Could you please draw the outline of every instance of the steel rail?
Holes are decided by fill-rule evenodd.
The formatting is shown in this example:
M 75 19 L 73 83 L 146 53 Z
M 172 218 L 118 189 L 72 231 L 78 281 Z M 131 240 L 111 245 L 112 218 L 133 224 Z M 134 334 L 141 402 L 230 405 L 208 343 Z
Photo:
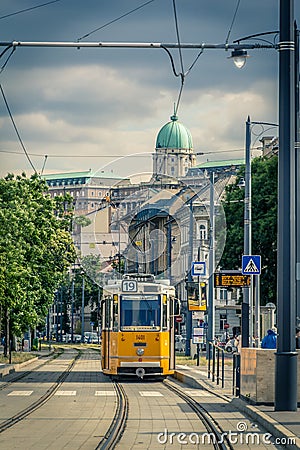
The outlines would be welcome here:
M 174 392 L 188 404 L 197 415 L 205 426 L 208 432 L 213 434 L 216 439 L 212 443 L 216 450 L 234 450 L 234 448 L 227 438 L 226 434 L 222 428 L 218 423 L 204 407 L 200 405 L 197 401 L 190 396 L 184 392 L 174 384 L 168 380 L 165 380 L 164 383 L 168 389 Z
M 110 426 L 104 436 L 101 440 L 96 448 L 98 450 L 105 450 L 114 449 L 116 445 L 119 441 L 126 427 L 127 417 L 128 417 L 129 405 L 128 398 L 122 385 L 118 382 L 114 382 L 114 387 L 116 391 L 117 397 L 117 405 L 115 414 Z

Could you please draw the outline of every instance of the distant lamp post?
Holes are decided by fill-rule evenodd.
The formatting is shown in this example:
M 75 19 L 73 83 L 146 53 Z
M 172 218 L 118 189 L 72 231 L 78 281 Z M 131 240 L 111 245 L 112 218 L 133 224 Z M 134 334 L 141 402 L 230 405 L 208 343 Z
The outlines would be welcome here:
M 85 294 L 85 280 L 84 271 L 81 272 L 82 278 L 82 297 L 81 314 L 81 342 L 84 343 L 84 312 Z
M 274 303 L 270 302 L 268 302 L 265 306 L 261 306 L 261 310 L 263 317 L 263 332 L 264 336 L 266 334 L 268 329 L 270 329 L 274 328 L 275 324 L 275 313 L 276 307 Z

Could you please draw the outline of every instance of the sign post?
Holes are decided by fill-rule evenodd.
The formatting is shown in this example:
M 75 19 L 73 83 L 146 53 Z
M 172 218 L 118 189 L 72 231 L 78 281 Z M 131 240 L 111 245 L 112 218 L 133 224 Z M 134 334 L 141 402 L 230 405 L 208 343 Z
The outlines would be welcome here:
M 259 316 L 260 312 L 257 306 L 260 302 L 259 298 L 256 294 L 258 287 L 259 275 L 261 274 L 261 255 L 242 255 L 242 274 L 246 276 L 254 276 L 258 276 L 257 278 L 253 277 L 253 288 L 251 292 L 251 296 L 249 316 L 250 318 L 249 334 L 251 346 L 252 346 L 253 330 L 253 298 L 255 298 L 255 332 L 254 330 L 256 341 L 259 339 L 256 335 L 259 329 L 258 325 L 260 318 Z M 243 319 L 246 320 L 246 318 Z

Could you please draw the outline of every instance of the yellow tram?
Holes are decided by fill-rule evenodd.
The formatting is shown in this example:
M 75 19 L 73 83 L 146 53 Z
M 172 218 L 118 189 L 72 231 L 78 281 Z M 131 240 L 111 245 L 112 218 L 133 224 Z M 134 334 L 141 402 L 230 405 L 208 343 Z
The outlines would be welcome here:
M 113 280 L 103 288 L 102 311 L 102 367 L 103 373 L 114 377 L 123 376 L 135 376 L 142 378 L 149 376 L 164 377 L 174 373 L 175 365 L 175 341 L 174 337 L 175 331 L 174 322 L 175 316 L 179 314 L 179 302 L 175 297 L 175 289 L 169 284 L 168 280 L 156 280 L 153 275 L 139 274 L 129 274 L 124 276 L 122 280 Z

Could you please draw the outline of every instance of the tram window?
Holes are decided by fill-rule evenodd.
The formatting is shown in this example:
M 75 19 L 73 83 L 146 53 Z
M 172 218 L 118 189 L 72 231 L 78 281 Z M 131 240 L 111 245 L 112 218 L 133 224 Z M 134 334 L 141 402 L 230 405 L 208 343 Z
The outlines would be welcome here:
M 118 303 L 114 302 L 113 307 L 113 331 L 118 331 L 119 324 L 118 315 Z
M 165 303 L 163 305 L 163 316 L 162 327 L 165 331 L 167 328 L 167 318 L 168 316 L 167 311 L 168 305 L 169 304 Z
M 161 311 L 160 304 L 160 300 L 158 296 L 151 295 L 142 297 L 138 297 L 123 295 L 121 301 L 121 327 L 153 327 L 156 331 L 160 325 L 161 320 L 160 317 Z
M 104 312 L 105 316 L 104 315 L 105 323 L 105 327 L 106 329 L 110 329 L 111 327 L 111 304 L 112 300 L 111 298 L 107 298 L 105 302 L 104 308 Z

